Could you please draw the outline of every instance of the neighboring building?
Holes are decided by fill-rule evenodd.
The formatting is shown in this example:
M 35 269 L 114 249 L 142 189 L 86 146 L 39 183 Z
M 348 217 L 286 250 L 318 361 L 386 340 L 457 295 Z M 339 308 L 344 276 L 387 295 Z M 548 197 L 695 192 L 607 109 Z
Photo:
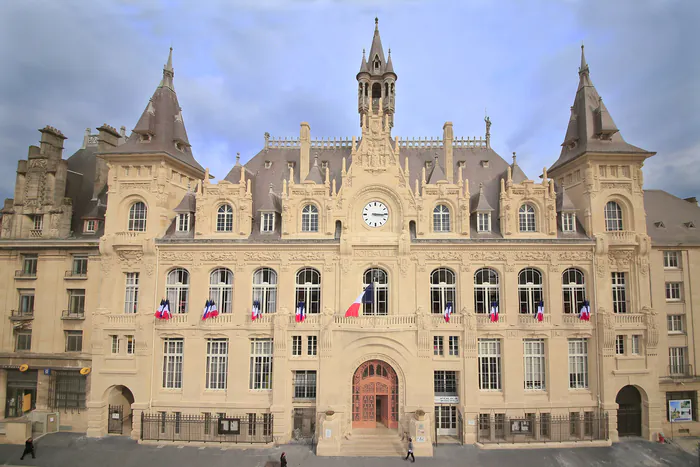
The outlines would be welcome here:
M 341 139 L 312 139 L 309 124 L 301 123 L 299 139 L 265 138 L 263 149 L 244 165 L 238 160 L 227 176 L 216 184 L 193 156 L 173 83 L 172 50 L 160 82 L 130 136 L 122 143 L 112 127 L 100 126 L 98 156 L 91 155 L 91 171 L 72 168 L 94 187 L 73 198 L 72 237 L 67 226 L 57 239 L 14 239 L 33 234 L 26 200 L 22 161 L 14 200 L 3 209 L 2 260 L 22 272 L 20 255 L 39 253 L 38 281 L 43 279 L 42 251 L 55 263 L 52 282 L 46 285 L 46 307 L 71 288 L 57 271 L 76 250 L 90 253 L 85 304 L 93 370 L 88 379 L 88 436 L 122 432 L 146 439 L 264 443 L 316 436 L 319 455 L 360 454 L 368 436 L 383 437 L 379 454 L 399 449 L 400 434 L 412 434 L 418 455 L 431 455 L 434 440 L 452 436 L 466 443 L 615 440 L 626 434 L 653 439 L 659 431 L 669 432 L 667 399 L 691 400 L 691 422 L 673 425 L 697 435 L 697 387 L 691 268 L 698 263 L 700 207 L 658 191 L 643 192 L 642 165 L 654 153 L 626 144 L 594 87 L 582 52 L 579 83 L 560 157 L 537 183 L 525 175 L 514 158 L 509 165 L 491 147 L 489 118 L 484 138 L 455 138 L 452 123 L 444 123 L 442 139 L 402 139 L 392 136 L 397 76 L 375 29 L 372 45 L 357 74 L 361 136 Z M 4 359 L 11 365 L 27 362 L 31 369 L 49 365 L 34 352 L 56 352 L 56 347 L 11 353 L 21 331 L 3 330 Z M 8 316 L 27 286 L 6 271 L 2 288 Z M 55 321 L 31 321 L 33 329 L 57 332 L 81 326 L 59 320 L 55 310 Z M 364 289 L 371 298 L 355 317 L 345 317 L 345 310 Z M 70 219 L 70 205 L 61 191 L 46 212 L 62 211 Z M 153 317 L 162 299 L 169 299 L 171 320 Z M 44 129 L 48 149 L 61 146 L 56 131 Z M 215 302 L 219 316 L 201 319 L 206 301 Z M 90 219 L 101 220 L 91 238 L 84 229 Z M 589 302 L 591 321 L 579 319 Z M 301 307 L 307 315 L 302 323 L 294 315 Z M 378 426 L 389 428 L 380 432 L 357 431 Z M 71 361 L 71 369 L 90 365 Z

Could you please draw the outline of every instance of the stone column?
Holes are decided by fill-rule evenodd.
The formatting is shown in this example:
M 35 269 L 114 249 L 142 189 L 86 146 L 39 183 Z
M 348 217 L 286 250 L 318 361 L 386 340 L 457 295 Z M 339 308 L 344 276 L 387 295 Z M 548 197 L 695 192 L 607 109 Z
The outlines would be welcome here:
M 4 369 L 0 369 L 0 419 L 5 418 L 5 412 L 7 393 L 7 371 Z
M 44 374 L 43 370 L 40 369 L 37 373 L 37 382 L 36 405 L 36 410 L 48 410 L 49 384 L 49 376 Z
M 409 436 L 413 439 L 414 453 L 415 456 L 429 457 L 433 457 L 432 433 L 431 422 L 425 413 L 417 412 L 415 416 L 410 419 L 409 426 Z

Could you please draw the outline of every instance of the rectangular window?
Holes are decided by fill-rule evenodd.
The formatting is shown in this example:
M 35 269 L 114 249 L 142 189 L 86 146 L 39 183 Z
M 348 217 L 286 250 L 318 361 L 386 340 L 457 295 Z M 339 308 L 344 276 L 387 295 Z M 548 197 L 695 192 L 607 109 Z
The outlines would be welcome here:
M 622 272 L 612 272 L 612 277 L 613 309 L 614 313 L 627 313 L 626 288 L 626 273 Z
M 273 339 L 251 339 L 250 374 L 250 389 L 261 390 L 268 390 L 272 388 L 271 382 L 272 372 Z
M 562 213 L 562 231 L 567 232 L 571 232 L 575 231 L 575 213 Z
M 669 333 L 684 333 L 684 319 L 683 315 L 668 315 L 667 318 L 667 325 Z
M 111 353 L 114 354 L 118 354 L 119 352 L 119 336 L 117 335 L 112 335 L 110 336 L 111 340 Z
M 163 356 L 162 383 L 163 388 L 170 389 L 182 389 L 182 380 L 184 353 L 184 339 L 180 338 L 165 338 L 163 341 L 164 345 Z
M 680 262 L 679 259 L 679 251 L 664 251 L 663 254 L 664 268 L 674 269 L 679 267 Z
M 53 380 L 53 395 L 49 394 L 49 404 L 51 409 L 57 409 L 61 408 L 65 409 L 70 408 L 81 409 L 86 407 L 86 396 L 87 392 L 86 387 L 86 376 L 81 375 L 78 371 L 52 371 L 51 377 Z
M 188 213 L 179 213 L 177 219 L 177 229 L 175 229 L 179 232 L 188 232 L 190 229 L 190 214 Z
M 615 347 L 615 351 L 616 355 L 624 355 L 625 353 L 625 336 L 623 335 L 616 335 Z
M 525 373 L 524 386 L 525 390 L 545 390 L 545 346 L 544 339 L 524 339 L 524 369 Z
M 434 373 L 434 395 L 458 395 L 457 380 L 457 372 L 451 371 L 436 370 Z
M 135 353 L 135 343 L 134 336 L 132 335 L 126 335 L 127 350 L 127 354 L 132 355 Z
M 449 336 L 449 355 L 452 356 L 459 356 L 459 336 Z
M 38 260 L 38 256 L 35 254 L 26 254 L 28 255 L 23 255 L 22 260 L 22 275 L 31 277 L 36 276 L 37 272 Z
M 630 347 L 630 353 L 633 355 L 639 355 L 640 353 L 640 335 L 633 335 L 631 336 Z
M 33 230 L 41 232 L 43 229 L 43 216 L 44 215 L 40 214 L 38 215 L 34 215 L 33 218 Z
M 227 389 L 228 354 L 228 339 L 207 339 L 206 374 L 206 389 Z
M 82 343 L 83 335 L 82 331 L 65 331 L 66 345 L 66 352 L 82 352 Z
M 499 339 L 478 339 L 478 346 L 479 385 L 481 390 L 501 390 L 501 343 Z
M 302 354 L 302 337 L 300 336 L 292 336 L 292 356 L 301 356 Z
M 261 215 L 261 232 L 266 233 L 270 233 L 274 231 L 274 221 L 275 217 L 274 212 L 262 212 Z
M 444 342 L 443 336 L 434 336 L 434 355 L 437 356 L 442 356 L 444 353 L 443 340 Z
M 317 354 L 317 348 L 318 340 L 317 336 L 307 336 L 307 355 L 312 356 L 316 356 Z
M 84 232 L 87 233 L 92 233 L 96 232 L 98 225 L 98 221 L 96 220 L 86 220 L 84 226 Z
M 584 338 L 584 339 L 568 339 L 569 355 L 569 389 L 588 389 L 588 355 L 587 348 L 588 340 Z
M 681 301 L 681 284 L 677 282 L 666 282 L 665 286 L 666 300 L 670 302 L 673 301 Z
M 35 289 L 20 289 L 19 292 L 19 309 L 20 315 L 34 315 Z
M 139 272 L 130 272 L 125 274 L 126 281 L 125 286 L 125 298 L 124 313 L 129 314 L 137 312 L 138 304 L 139 280 Z
M 486 212 L 478 212 L 477 215 L 477 232 L 491 232 L 491 217 L 490 213 Z
M 679 391 L 675 392 L 666 392 L 666 404 L 667 420 L 671 421 L 672 419 L 670 411 L 669 402 L 674 401 L 690 401 L 690 407 L 688 407 L 688 403 L 677 402 L 674 406 L 678 408 L 678 413 L 673 414 L 676 419 L 684 415 L 687 417 L 688 409 L 690 409 L 690 418 L 694 421 L 698 421 L 697 410 L 697 391 Z M 685 408 L 685 413 L 681 412 Z
M 74 315 L 83 315 L 85 310 L 85 289 L 68 289 L 69 300 L 68 309 L 69 314 Z
M 31 351 L 31 330 L 26 331 L 16 332 L 16 340 L 15 351 Z
M 684 375 L 688 372 L 687 361 L 687 347 L 669 347 L 669 375 Z
M 295 371 L 294 376 L 294 398 L 299 399 L 316 399 L 316 371 Z
M 71 273 L 73 277 L 83 277 L 87 276 L 88 266 L 88 257 L 84 255 L 74 255 L 73 258 Z
M 174 412 L 175 418 L 174 434 L 178 434 L 180 433 L 181 419 L 181 412 Z

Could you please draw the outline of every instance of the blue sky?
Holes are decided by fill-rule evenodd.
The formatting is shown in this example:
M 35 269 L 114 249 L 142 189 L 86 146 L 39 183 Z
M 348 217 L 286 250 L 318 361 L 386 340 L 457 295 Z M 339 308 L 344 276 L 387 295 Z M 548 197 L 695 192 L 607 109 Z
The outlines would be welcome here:
M 700 89 L 700 51 L 696 31 L 700 15 L 700 2 L 668 0 L 540 0 L 526 1 L 358 0 L 100 1 L 63 0 L 59 2 L 27 0 L 0 2 L 0 198 L 12 197 L 17 160 L 26 157 L 28 146 L 39 141 L 37 129 L 50 124 L 67 135 L 65 158 L 79 148 L 85 128 L 107 124 L 132 130 L 159 81 L 170 45 L 174 47 L 175 85 L 195 157 L 217 177 L 225 177 L 239 151 L 244 162 L 261 149 L 266 131 L 275 137 L 298 137 L 300 121 L 309 121 L 313 137 L 347 137 L 359 134 L 355 80 L 364 48 L 369 49 L 376 15 L 385 51 L 390 47 L 398 81 L 394 134 L 403 137 L 441 137 L 443 122 L 452 120 L 456 136 L 483 136 L 485 109 L 492 120 L 492 146 L 507 161 L 514 150 L 525 173 L 534 179 L 558 158 L 577 84 L 581 42 L 585 43 L 591 78 L 622 134 L 628 143 L 659 153 L 645 164 L 645 187 L 665 189 L 680 197 L 700 195 Z

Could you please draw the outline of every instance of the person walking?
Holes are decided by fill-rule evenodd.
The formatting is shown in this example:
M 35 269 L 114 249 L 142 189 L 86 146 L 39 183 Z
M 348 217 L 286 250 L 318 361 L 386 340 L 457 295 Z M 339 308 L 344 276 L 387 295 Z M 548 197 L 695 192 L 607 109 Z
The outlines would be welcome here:
M 281 455 L 280 460 L 280 466 L 283 467 L 287 467 L 287 463 L 286 454 L 284 451 Z
M 25 443 L 25 447 L 22 455 L 20 459 L 23 460 L 25 455 L 31 453 L 33 459 L 34 457 L 35 459 L 35 450 L 33 442 L 33 440 L 31 437 L 27 439 Z
M 413 444 L 412 439 L 410 436 L 408 439 L 408 451 L 406 456 L 404 460 L 408 460 L 409 456 L 411 457 L 413 463 L 414 461 L 415 463 L 415 458 L 413 452 Z

